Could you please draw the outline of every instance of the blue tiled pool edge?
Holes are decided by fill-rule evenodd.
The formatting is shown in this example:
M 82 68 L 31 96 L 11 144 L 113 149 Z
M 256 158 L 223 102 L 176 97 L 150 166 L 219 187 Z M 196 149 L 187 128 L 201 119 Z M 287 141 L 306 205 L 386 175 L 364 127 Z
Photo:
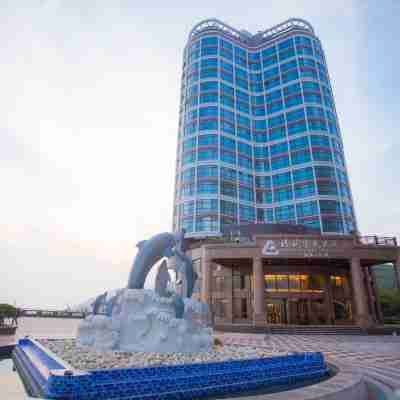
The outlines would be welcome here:
M 141 399 L 156 400 L 195 399 L 217 395 L 225 395 L 231 393 L 246 392 L 269 387 L 294 384 L 323 378 L 330 373 L 321 353 L 300 353 L 284 356 L 256 359 L 141 368 L 103 369 L 88 371 L 75 370 L 37 342 L 30 338 L 23 338 L 17 344 L 13 353 L 14 362 L 26 386 L 32 395 L 53 399 L 95 400 L 112 399 L 136 400 Z

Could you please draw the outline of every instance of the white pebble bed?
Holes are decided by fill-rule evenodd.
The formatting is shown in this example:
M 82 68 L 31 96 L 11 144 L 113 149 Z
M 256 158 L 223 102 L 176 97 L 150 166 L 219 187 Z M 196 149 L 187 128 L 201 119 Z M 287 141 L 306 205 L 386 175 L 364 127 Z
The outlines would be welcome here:
M 258 348 L 251 346 L 225 345 L 213 346 L 213 350 L 208 352 L 186 353 L 156 353 L 134 352 L 108 351 L 99 351 L 89 347 L 77 346 L 75 339 L 51 340 L 42 339 L 40 342 L 59 357 L 68 363 L 76 369 L 85 370 L 105 368 L 137 368 L 150 366 L 173 365 L 208 362 L 234 360 L 256 358 L 272 356 L 277 354 L 262 348 Z

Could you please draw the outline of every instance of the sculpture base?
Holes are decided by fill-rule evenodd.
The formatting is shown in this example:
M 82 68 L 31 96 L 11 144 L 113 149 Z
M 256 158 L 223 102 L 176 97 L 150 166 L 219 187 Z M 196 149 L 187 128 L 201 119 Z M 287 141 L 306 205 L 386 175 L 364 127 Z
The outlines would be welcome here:
M 185 309 L 183 318 L 175 318 L 175 309 L 172 298 L 159 296 L 151 290 L 139 289 L 124 289 L 117 302 L 110 317 L 105 315 L 90 315 L 79 324 L 77 340 L 80 345 L 92 346 L 99 350 L 118 350 L 123 351 L 168 353 L 173 352 L 187 353 L 191 352 L 208 351 L 212 348 L 212 329 L 207 327 L 208 309 L 205 304 L 191 299 L 185 299 Z

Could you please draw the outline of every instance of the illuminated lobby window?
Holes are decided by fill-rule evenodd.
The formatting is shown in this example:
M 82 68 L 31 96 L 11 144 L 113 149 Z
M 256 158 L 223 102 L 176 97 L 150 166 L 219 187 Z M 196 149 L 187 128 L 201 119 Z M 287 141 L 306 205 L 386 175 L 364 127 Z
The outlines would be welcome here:
M 275 275 L 269 274 L 264 276 L 265 282 L 265 288 L 267 291 L 282 292 L 315 292 L 322 293 L 322 284 L 321 280 L 319 276 L 301 275 L 290 274 L 290 275 L 275 274 Z

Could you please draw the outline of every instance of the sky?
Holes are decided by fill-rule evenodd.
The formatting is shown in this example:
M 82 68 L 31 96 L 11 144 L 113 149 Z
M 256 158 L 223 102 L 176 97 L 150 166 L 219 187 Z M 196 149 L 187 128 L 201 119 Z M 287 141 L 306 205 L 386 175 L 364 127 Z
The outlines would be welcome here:
M 311 0 L 251 1 L 251 7 L 241 2 L 206 0 L 200 2 L 162 1 L 139 2 L 131 0 L 1 0 L 0 6 L 0 302 L 15 303 L 19 306 L 61 308 L 79 303 L 108 289 L 126 286 L 137 242 L 160 232 L 171 230 L 172 221 L 173 185 L 177 136 L 180 81 L 183 50 L 190 29 L 203 19 L 216 17 L 236 28 L 255 32 L 269 28 L 291 17 L 304 18 L 312 24 L 323 45 L 334 92 L 359 227 L 362 233 L 400 236 L 400 135 L 398 129 L 400 84 L 397 77 L 400 1 L 374 1 L 338 0 L 334 2 Z

